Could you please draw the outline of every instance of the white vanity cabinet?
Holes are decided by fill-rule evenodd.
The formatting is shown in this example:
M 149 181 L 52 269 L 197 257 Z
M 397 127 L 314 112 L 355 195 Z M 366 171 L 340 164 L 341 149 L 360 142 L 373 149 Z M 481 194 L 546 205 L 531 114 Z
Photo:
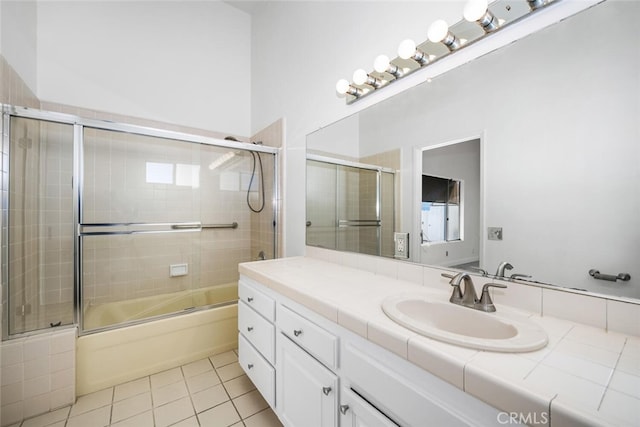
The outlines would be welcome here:
M 331 371 L 325 367 L 282 333 L 278 338 L 277 391 L 277 411 L 283 424 L 287 427 L 333 427 L 338 425 L 338 377 Z
M 420 427 L 430 425 L 463 426 L 484 426 L 495 425 L 499 411 L 437 377 L 277 292 L 249 278 L 241 276 L 239 295 L 239 356 L 240 364 L 286 427 Z M 260 329 L 260 338 L 252 333 Z
M 340 427 L 397 427 L 398 425 L 392 421 L 358 395 L 352 390 L 343 387 L 341 391 L 339 411 L 340 413 Z
M 239 335 L 238 339 L 239 359 L 240 365 L 271 407 L 275 407 L 275 370 L 274 366 L 275 356 L 275 300 L 257 289 L 255 285 L 240 281 L 238 288 L 239 299 L 238 306 L 238 325 Z

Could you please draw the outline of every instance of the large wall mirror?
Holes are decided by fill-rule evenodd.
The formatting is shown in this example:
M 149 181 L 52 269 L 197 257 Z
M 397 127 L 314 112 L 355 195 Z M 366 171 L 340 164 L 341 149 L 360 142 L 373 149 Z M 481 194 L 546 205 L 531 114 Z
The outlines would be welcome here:
M 502 262 L 510 263 L 504 273 L 531 276 L 525 280 L 640 300 L 640 51 L 636 43 L 640 40 L 640 2 L 608 0 L 543 30 L 486 55 L 307 136 L 308 190 L 330 183 L 339 197 L 323 191 L 307 191 L 307 244 L 393 257 L 393 231 L 409 233 L 410 262 L 464 269 L 483 269 L 494 275 Z M 313 170 L 313 157 L 330 164 L 361 168 L 340 191 L 339 182 Z M 350 218 L 310 219 L 323 207 L 337 212 L 340 203 L 350 207 Z M 335 201 L 330 204 L 319 199 L 321 193 Z M 330 245 L 342 239 L 350 240 L 349 245 Z M 322 239 L 322 233 L 336 233 L 332 239 Z M 375 178 L 363 171 L 379 171 Z M 380 239 L 377 247 L 372 246 L 373 238 Z M 434 188 L 423 192 L 423 183 Z M 360 211 L 370 216 L 358 217 Z

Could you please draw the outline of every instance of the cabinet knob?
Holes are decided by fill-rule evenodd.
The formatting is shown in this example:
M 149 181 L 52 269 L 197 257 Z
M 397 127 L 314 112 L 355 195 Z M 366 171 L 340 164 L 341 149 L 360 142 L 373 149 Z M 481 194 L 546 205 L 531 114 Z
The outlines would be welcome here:
M 254 365 L 253 364 L 249 364 L 247 365 L 248 369 L 252 369 Z
M 331 387 L 323 387 L 322 390 L 324 394 L 324 395 L 328 396 L 331 393 L 332 389 Z
M 302 334 L 303 331 L 300 329 L 298 330 L 294 330 L 293 332 L 296 337 L 297 337 Z
M 349 409 L 349 405 L 340 405 L 339 409 L 342 414 L 345 415 Z
M 248 297 L 247 300 L 250 304 L 254 299 L 253 297 Z
M 247 331 L 250 332 L 254 329 L 252 326 L 248 326 L 250 327 L 247 327 Z

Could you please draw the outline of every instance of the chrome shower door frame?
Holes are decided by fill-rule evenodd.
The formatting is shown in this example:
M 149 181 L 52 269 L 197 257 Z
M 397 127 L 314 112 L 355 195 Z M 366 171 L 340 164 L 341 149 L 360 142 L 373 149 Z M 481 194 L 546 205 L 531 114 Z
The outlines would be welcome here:
M 11 116 L 63 124 L 73 125 L 73 181 L 72 190 L 74 241 L 74 281 L 73 324 L 64 327 L 79 327 L 79 334 L 85 334 L 82 311 L 82 275 L 83 235 L 106 235 L 124 234 L 120 231 L 83 232 L 83 227 L 88 226 L 82 222 L 82 201 L 84 185 L 84 129 L 88 128 L 168 139 L 188 143 L 192 143 L 237 150 L 269 154 L 273 155 L 273 186 L 271 200 L 273 211 L 273 253 L 276 258 L 278 253 L 277 240 L 279 225 L 277 219 L 278 215 L 279 177 L 278 148 L 226 140 L 142 126 L 85 118 L 79 116 L 0 104 L 2 115 L 2 234 L 1 239 L 2 253 L 0 258 L 2 265 L 1 279 L 3 301 L 8 301 L 9 289 L 8 260 L 9 196 L 9 166 L 10 124 Z M 173 233 L 198 232 L 205 228 L 235 228 L 233 224 L 200 224 L 190 223 L 185 229 L 184 224 L 144 224 L 137 225 L 147 226 L 168 225 L 169 229 L 165 230 L 149 231 L 149 233 Z M 9 308 L 3 313 L 2 340 L 17 338 L 50 331 L 50 329 L 42 329 L 16 334 L 9 335 Z M 122 325 L 112 325 L 92 332 L 115 329 Z M 172 313 L 155 317 L 154 319 L 176 316 L 181 313 Z M 119 226 L 124 224 L 97 224 L 104 227 Z M 127 325 L 145 322 L 146 320 L 128 323 Z

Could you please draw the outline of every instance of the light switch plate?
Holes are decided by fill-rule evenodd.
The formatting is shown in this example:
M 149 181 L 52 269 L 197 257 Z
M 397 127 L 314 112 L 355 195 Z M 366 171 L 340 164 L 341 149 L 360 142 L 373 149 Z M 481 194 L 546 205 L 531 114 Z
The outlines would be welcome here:
M 409 233 L 399 232 L 394 232 L 394 257 L 401 259 L 409 259 Z
M 503 240 L 503 234 L 502 227 L 488 227 L 488 240 Z

